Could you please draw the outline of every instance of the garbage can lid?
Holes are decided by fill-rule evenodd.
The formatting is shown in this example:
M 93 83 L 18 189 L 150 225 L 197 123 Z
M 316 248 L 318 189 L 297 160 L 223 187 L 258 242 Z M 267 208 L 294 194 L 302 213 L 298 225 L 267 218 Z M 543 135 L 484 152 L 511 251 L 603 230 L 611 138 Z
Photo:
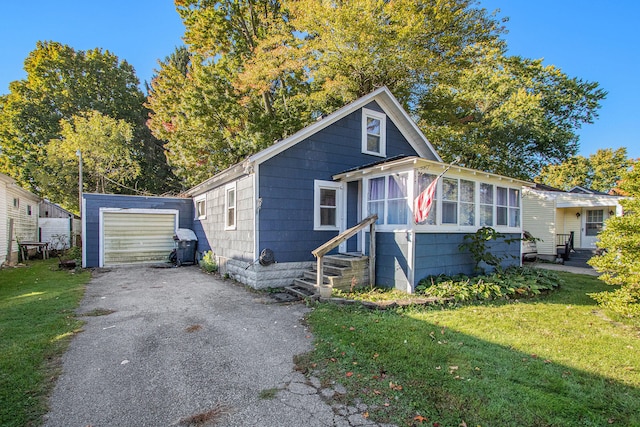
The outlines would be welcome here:
M 197 238 L 193 230 L 184 228 L 178 228 L 174 237 L 175 240 L 186 241 L 197 241 Z

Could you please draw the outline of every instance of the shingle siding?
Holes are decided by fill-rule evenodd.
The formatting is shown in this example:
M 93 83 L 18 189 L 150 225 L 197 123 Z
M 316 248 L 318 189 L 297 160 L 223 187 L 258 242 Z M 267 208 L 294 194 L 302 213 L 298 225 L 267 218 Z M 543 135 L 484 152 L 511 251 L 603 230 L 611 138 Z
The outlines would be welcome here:
M 201 247 L 202 251 L 211 250 L 217 255 L 246 262 L 253 262 L 255 257 L 254 250 L 254 206 L 253 175 L 242 177 L 235 181 L 236 189 L 236 230 L 225 230 L 225 202 L 227 183 L 208 191 L 206 195 L 206 218 L 201 220 L 194 220 L 194 228 L 198 237 L 202 236 L 205 242 Z
M 311 251 L 336 235 L 338 232 L 324 231 L 313 231 L 314 205 L 314 180 L 332 181 L 332 176 L 346 170 L 382 160 L 381 157 L 361 153 L 362 119 L 361 110 L 357 110 L 326 128 L 269 159 L 259 165 L 259 192 L 258 197 L 262 198 L 262 206 L 259 213 L 259 234 L 260 249 L 269 248 L 273 250 L 278 262 L 313 261 Z M 418 155 L 392 122 L 387 116 L 386 156 L 391 157 L 402 155 Z M 366 108 L 382 111 L 376 104 L 371 102 Z

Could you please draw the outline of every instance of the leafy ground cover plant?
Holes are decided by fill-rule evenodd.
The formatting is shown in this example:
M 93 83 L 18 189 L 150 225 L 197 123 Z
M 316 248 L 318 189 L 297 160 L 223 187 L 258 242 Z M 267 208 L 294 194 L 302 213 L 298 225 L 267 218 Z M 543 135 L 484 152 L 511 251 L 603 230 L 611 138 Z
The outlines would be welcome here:
M 420 281 L 416 288 L 416 294 L 444 298 L 452 298 L 457 302 L 464 302 L 469 301 L 522 298 L 538 295 L 542 292 L 555 290 L 560 285 L 561 281 L 556 273 L 552 271 L 527 267 L 510 267 L 504 270 L 498 270 L 492 274 L 469 277 L 464 275 L 448 276 L 430 276 Z
M 318 304 L 307 319 L 316 340 L 313 352 L 297 358 L 299 370 L 311 373 L 327 383 L 341 383 L 348 391 L 340 400 L 368 404 L 367 416 L 372 420 L 406 426 L 552 426 L 561 427 L 615 425 L 640 425 L 640 415 L 637 404 L 640 398 L 640 362 L 637 357 L 638 329 L 631 324 L 611 321 L 608 311 L 599 308 L 587 294 L 605 291 L 606 285 L 594 277 L 559 272 L 564 285 L 555 292 L 526 299 L 490 301 L 481 305 L 473 304 L 455 307 L 405 308 L 394 310 L 369 310 L 356 305 Z
M 199 264 L 202 270 L 209 273 L 218 272 L 218 265 L 215 258 L 215 254 L 211 251 L 206 251 L 203 255 L 202 259 L 200 260 Z
M 90 278 L 90 273 L 59 270 L 57 258 L 44 261 L 30 262 L 27 267 L 0 269 L 0 426 L 40 425 L 42 415 L 46 412 L 47 397 L 59 372 L 59 359 L 66 349 L 70 339 L 83 323 L 75 317 L 74 311 L 83 295 L 85 285 Z

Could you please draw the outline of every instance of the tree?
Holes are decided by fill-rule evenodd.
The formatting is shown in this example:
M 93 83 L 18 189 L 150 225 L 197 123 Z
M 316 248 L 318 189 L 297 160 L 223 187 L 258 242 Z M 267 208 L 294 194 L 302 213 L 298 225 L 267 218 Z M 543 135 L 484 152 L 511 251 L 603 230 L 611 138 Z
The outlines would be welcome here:
M 62 120 L 60 138 L 51 140 L 47 147 L 46 167 L 58 178 L 57 186 L 50 186 L 59 190 L 52 194 L 59 203 L 78 209 L 78 159 L 75 152 L 81 150 L 83 162 L 83 186 L 85 190 L 103 193 L 127 193 L 131 191 L 125 185 L 141 174 L 141 167 L 136 155 L 137 147 L 133 139 L 133 128 L 126 120 L 112 118 L 96 111 L 92 111 L 81 115 L 74 116 L 69 120 Z M 46 176 L 38 177 L 40 182 L 47 180 Z M 70 193 L 68 189 L 76 189 Z
M 323 1 L 311 0 L 179 0 L 176 5 L 186 27 L 185 40 L 191 58 L 185 74 L 166 60 L 152 83 L 149 105 L 153 112 L 150 126 L 155 136 L 167 141 L 169 161 L 190 184 L 296 131 L 317 118 L 385 84 L 416 119 L 446 161 L 461 155 L 466 166 L 531 180 L 545 163 L 562 161 L 577 151 L 577 128 L 594 120 L 604 93 L 597 84 L 571 78 L 552 66 L 544 66 L 541 61 L 506 56 L 502 22 L 470 0 Z
M 595 84 L 568 77 L 554 66 L 543 66 L 542 61 L 506 56 L 500 50 L 490 49 L 480 56 L 478 62 L 453 74 L 448 81 L 441 81 L 420 99 L 419 113 L 421 119 L 419 123 L 442 157 L 450 160 L 457 156 L 461 157 L 461 163 L 469 167 L 528 180 L 533 179 L 544 165 L 554 161 L 562 161 L 577 151 L 578 143 L 577 129 L 584 123 L 591 123 L 596 116 L 600 101 L 606 94 Z
M 602 305 L 622 315 L 630 317 L 640 317 L 640 169 L 636 162 L 631 170 L 626 174 L 621 182 L 621 188 L 631 197 L 621 201 L 624 211 L 624 215 L 620 217 L 613 217 L 607 220 L 605 228 L 599 235 L 598 247 L 603 250 L 603 254 L 592 258 L 589 263 L 601 273 L 600 279 L 611 285 L 620 286 L 617 290 L 590 295 Z
M 252 75 L 245 74 L 245 67 L 259 54 L 256 47 L 259 41 L 282 33 L 279 28 L 288 24 L 287 12 L 278 1 L 272 0 L 182 1 L 175 2 L 186 27 L 185 40 L 188 46 L 189 61 L 186 69 L 178 59 L 184 52 L 165 58 L 152 82 L 147 106 L 152 110 L 149 126 L 155 136 L 167 142 L 167 160 L 187 185 L 192 185 L 262 149 L 298 130 L 310 121 L 304 93 L 307 85 L 301 79 L 278 72 L 271 73 L 267 83 L 252 81 Z
M 128 182 L 130 187 L 164 189 L 168 188 L 164 178 L 170 178 L 171 174 L 164 158 L 162 143 L 155 139 L 145 127 L 147 110 L 143 106 L 145 98 L 138 86 L 138 80 L 132 67 L 108 51 L 97 50 L 77 51 L 70 47 L 56 42 L 38 42 L 35 50 L 31 52 L 25 61 L 26 79 L 10 83 L 10 93 L 4 96 L 0 102 L 0 124 L 2 128 L 0 135 L 0 169 L 34 191 L 55 201 L 53 196 L 61 193 L 60 184 L 47 168 L 47 146 L 51 140 L 60 139 L 63 121 L 70 121 L 73 117 L 94 110 L 112 118 L 125 120 L 132 126 L 137 159 L 143 169 L 150 172 L 136 181 L 132 176 Z
M 582 156 L 573 156 L 559 164 L 552 164 L 545 166 L 534 181 L 568 191 L 573 187 L 578 186 L 602 192 L 608 192 L 616 187 L 618 182 L 635 161 L 627 157 L 627 151 L 624 146 L 615 150 L 610 148 L 600 149 L 595 153 L 586 158 Z

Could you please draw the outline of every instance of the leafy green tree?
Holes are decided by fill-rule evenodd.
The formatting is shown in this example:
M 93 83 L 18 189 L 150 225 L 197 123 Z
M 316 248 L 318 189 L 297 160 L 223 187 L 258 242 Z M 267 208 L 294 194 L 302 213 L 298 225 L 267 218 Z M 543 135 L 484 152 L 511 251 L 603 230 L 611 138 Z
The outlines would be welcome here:
M 626 174 L 621 182 L 621 188 L 631 197 L 621 201 L 624 211 L 624 215 L 620 217 L 613 217 L 607 220 L 605 228 L 599 235 L 598 247 L 603 250 L 603 254 L 592 258 L 589 263 L 601 273 L 600 279 L 611 285 L 620 286 L 620 288 L 612 291 L 591 295 L 594 299 L 604 306 L 613 310 L 622 315 L 630 317 L 640 317 L 640 169 L 637 162 L 631 171 Z
M 579 186 L 602 192 L 608 192 L 616 187 L 618 182 L 635 161 L 627 157 L 627 151 L 624 146 L 615 150 L 610 148 L 600 149 L 595 153 L 586 158 L 582 156 L 573 156 L 561 163 L 544 166 L 540 174 L 534 180 L 541 183 L 565 190 L 569 190 L 575 186 Z
M 313 0 L 180 0 L 175 3 L 186 27 L 185 40 L 191 59 L 186 71 L 165 60 L 153 82 L 148 105 L 153 112 L 150 126 L 155 136 L 167 142 L 169 162 L 190 185 L 302 128 L 320 115 L 330 112 L 385 84 L 415 118 L 446 161 L 460 155 L 466 166 L 532 180 L 544 164 L 562 161 L 577 151 L 577 128 L 593 120 L 605 93 L 594 83 L 568 77 L 556 68 L 534 60 L 506 56 L 503 22 L 470 0 L 321 1 Z
M 57 179 L 57 185 L 50 188 L 57 188 L 59 192 L 51 194 L 61 203 L 78 212 L 78 165 L 77 150 L 81 151 L 83 163 L 83 191 L 91 191 L 103 193 L 127 193 L 131 192 L 125 185 L 141 174 L 141 168 L 135 152 L 139 149 L 133 141 L 133 126 L 123 119 L 113 119 L 94 110 L 82 115 L 74 116 L 69 120 L 62 120 L 61 125 L 60 138 L 51 140 L 47 147 L 46 167 Z M 40 182 L 44 182 L 48 176 L 38 177 Z M 76 191 L 69 192 L 69 188 Z
M 0 167 L 2 171 L 16 178 L 21 184 L 54 201 L 61 190 L 58 178 L 47 167 L 47 146 L 51 140 L 61 139 L 62 122 L 69 121 L 75 116 L 94 110 L 112 118 L 125 120 L 132 126 L 138 164 L 146 171 L 141 180 L 130 178 L 128 185 L 136 188 L 166 190 L 168 181 L 171 186 L 171 173 L 166 163 L 162 143 L 155 139 L 145 127 L 147 112 L 144 106 L 145 97 L 138 87 L 138 80 L 132 67 L 108 51 L 97 49 L 85 51 L 77 51 L 70 47 L 56 42 L 38 42 L 34 51 L 26 58 L 24 67 L 28 77 L 10 84 L 10 93 L 0 99 L 0 145 L 2 149 L 0 156 Z
M 421 126 L 444 160 L 460 156 L 463 164 L 469 167 L 524 179 L 533 179 L 543 166 L 553 161 L 562 161 L 577 151 L 578 143 L 577 129 L 584 123 L 592 122 L 599 107 L 599 102 L 606 94 L 595 84 L 567 76 L 554 66 L 544 66 L 541 61 L 505 56 L 501 50 L 488 49 L 475 65 L 460 70 L 445 81 L 441 81 L 420 99 L 419 113 Z

